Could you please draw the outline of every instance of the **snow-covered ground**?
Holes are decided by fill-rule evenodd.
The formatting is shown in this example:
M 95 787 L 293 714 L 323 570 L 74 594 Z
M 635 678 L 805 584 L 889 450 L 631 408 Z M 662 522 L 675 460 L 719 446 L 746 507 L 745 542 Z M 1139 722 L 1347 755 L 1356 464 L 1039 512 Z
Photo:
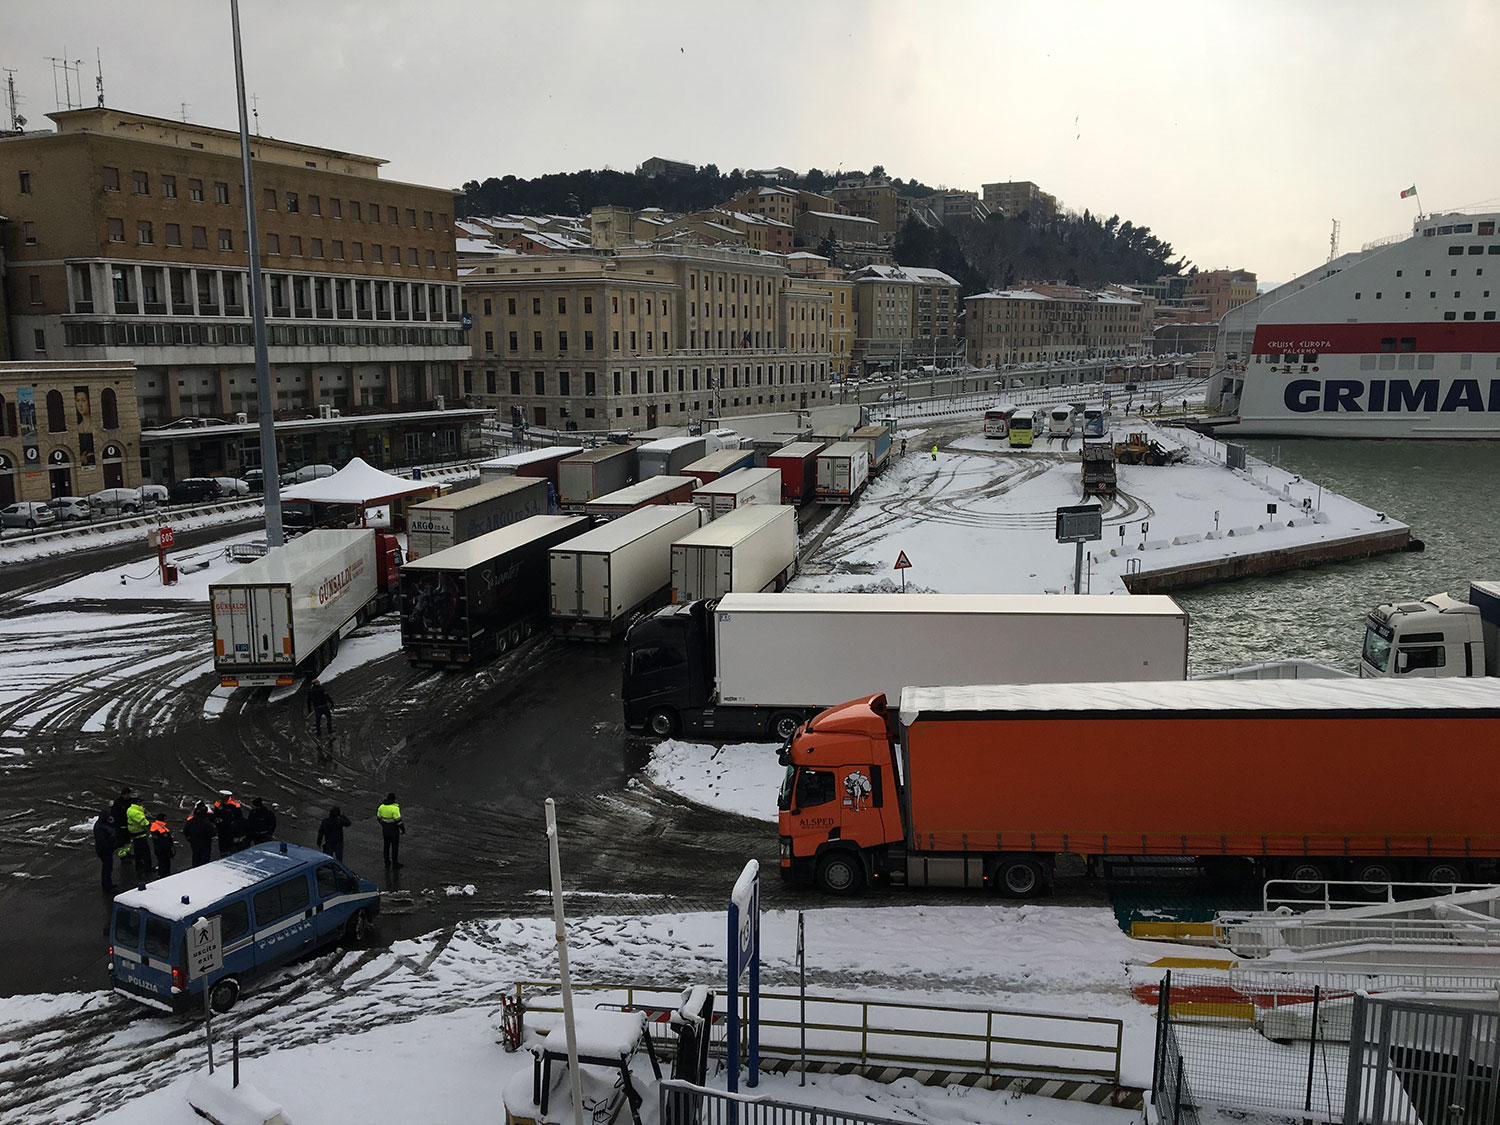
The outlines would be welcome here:
M 1081 470 L 1074 438 L 1070 454 L 1041 440 L 1029 450 L 1012 450 L 1007 443 L 972 432 L 944 443 L 932 458 L 927 432 L 902 430 L 909 449 L 874 480 L 840 526 L 803 565 L 793 590 L 899 590 L 901 576 L 891 568 L 903 550 L 912 564 L 906 575 L 906 588 L 919 591 L 1005 593 L 1072 592 L 1075 548 L 1055 541 L 1055 509 L 1080 503 Z M 1225 468 L 1223 443 L 1185 431 L 1130 423 L 1132 430 L 1146 429 L 1162 446 L 1186 448 L 1189 460 L 1176 466 L 1118 466 L 1118 497 L 1104 509 L 1104 539 L 1086 550 L 1084 592 L 1123 593 L 1126 568 L 1148 571 L 1402 527 L 1370 509 L 1253 459 L 1245 472 Z

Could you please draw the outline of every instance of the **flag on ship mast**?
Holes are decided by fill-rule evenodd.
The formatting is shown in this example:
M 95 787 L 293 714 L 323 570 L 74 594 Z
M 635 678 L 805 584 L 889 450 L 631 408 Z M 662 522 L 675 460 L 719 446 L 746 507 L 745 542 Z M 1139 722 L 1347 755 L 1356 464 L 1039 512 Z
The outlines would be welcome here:
M 1404 190 L 1400 193 L 1400 198 L 1403 199 L 1416 195 L 1417 190 L 1414 185 L 1408 189 Z

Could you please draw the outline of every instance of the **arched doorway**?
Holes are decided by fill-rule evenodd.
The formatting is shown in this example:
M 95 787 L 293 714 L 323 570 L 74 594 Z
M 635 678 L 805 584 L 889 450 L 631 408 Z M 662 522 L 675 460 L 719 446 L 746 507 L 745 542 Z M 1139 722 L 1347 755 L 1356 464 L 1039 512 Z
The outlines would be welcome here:
M 6 507 L 16 502 L 16 469 L 14 461 L 8 454 L 0 453 L 0 507 Z
M 124 488 L 123 457 L 121 447 L 111 442 L 104 447 L 102 460 L 104 488 Z
M 48 454 L 48 470 L 50 495 L 54 498 L 73 495 L 72 487 L 71 464 L 68 452 L 63 449 L 55 449 Z

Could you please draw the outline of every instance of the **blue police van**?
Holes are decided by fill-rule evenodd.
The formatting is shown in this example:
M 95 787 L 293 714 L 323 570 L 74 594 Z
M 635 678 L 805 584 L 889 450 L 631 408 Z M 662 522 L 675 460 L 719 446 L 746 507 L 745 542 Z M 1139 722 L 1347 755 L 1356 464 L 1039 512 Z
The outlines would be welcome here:
M 154 1007 L 177 1012 L 202 1005 L 205 982 L 214 1011 L 229 1011 L 246 983 L 313 950 L 342 939 L 356 945 L 364 940 L 380 908 L 379 893 L 373 881 L 359 877 L 338 861 L 318 850 L 271 841 L 122 893 L 115 897 L 109 932 L 109 973 L 113 990 Z M 219 918 L 224 967 L 205 978 L 188 979 L 187 940 L 191 926 L 203 917 Z

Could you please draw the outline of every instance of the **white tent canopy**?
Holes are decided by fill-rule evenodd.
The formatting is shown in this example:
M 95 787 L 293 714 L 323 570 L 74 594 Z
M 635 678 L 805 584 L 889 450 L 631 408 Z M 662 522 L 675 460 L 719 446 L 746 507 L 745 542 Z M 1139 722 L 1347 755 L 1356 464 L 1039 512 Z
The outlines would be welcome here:
M 294 500 L 317 504 L 332 504 L 366 506 L 417 494 L 436 494 L 440 489 L 435 483 L 408 480 L 375 468 L 356 456 L 345 466 L 331 476 L 316 479 L 282 489 L 279 495 L 283 501 Z

